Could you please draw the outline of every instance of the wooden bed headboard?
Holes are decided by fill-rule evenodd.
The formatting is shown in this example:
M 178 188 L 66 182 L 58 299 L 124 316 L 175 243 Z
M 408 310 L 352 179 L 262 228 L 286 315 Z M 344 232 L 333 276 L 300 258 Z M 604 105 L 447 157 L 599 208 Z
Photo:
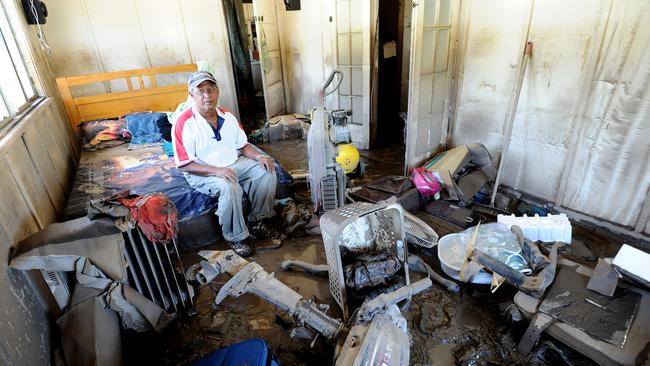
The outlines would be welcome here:
M 172 111 L 176 109 L 177 105 L 187 98 L 187 83 L 164 86 L 157 86 L 156 75 L 186 72 L 192 72 L 197 70 L 196 64 L 183 64 L 178 65 L 128 70 L 57 78 L 56 82 L 66 110 L 67 116 L 76 133 L 77 126 L 82 122 L 105 118 L 113 118 L 136 112 L 151 111 Z M 120 79 L 125 79 L 129 91 L 108 93 L 77 97 L 73 97 L 71 88 L 78 86 Z M 149 87 L 145 87 L 144 77 L 148 78 Z M 133 79 L 137 80 L 138 88 L 134 88 Z

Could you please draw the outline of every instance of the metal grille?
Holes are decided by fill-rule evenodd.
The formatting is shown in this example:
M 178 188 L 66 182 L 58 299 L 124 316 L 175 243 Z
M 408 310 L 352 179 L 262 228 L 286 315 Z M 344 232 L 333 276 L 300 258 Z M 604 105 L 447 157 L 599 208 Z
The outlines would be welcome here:
M 381 208 L 381 206 L 364 202 L 357 202 L 340 207 L 328 212 L 321 217 L 320 224 L 328 266 L 330 292 L 343 311 L 344 320 L 348 320 L 349 316 L 342 262 L 339 245 L 336 239 L 338 232 L 348 224 L 360 216 Z
M 178 274 L 175 267 L 180 269 L 181 273 L 184 273 L 180 258 L 177 244 L 174 238 L 170 244 L 155 243 L 148 240 L 137 227 L 123 233 L 125 241 L 125 257 L 128 264 L 128 274 L 129 284 L 144 296 L 169 312 L 176 312 L 192 307 L 192 300 L 189 286 L 182 275 Z
M 392 251 L 402 263 L 404 284 L 409 286 L 408 265 L 406 259 L 408 255 L 404 238 L 402 206 L 386 204 L 380 205 L 361 202 L 355 202 L 325 213 L 321 218 L 320 224 L 328 267 L 330 292 L 343 311 L 344 320 L 349 320 L 349 310 L 347 306 L 347 298 L 340 247 L 344 244 L 340 235 L 346 227 L 357 220 L 369 220 L 369 224 L 373 241 L 378 247 L 383 247 Z
M 326 253 L 326 257 L 328 265 L 329 285 L 332 296 L 342 309 L 344 318 L 347 320 L 349 315 L 348 312 L 344 278 L 342 272 L 342 267 L 339 250 L 338 246 L 334 245 L 334 241 L 330 241 L 325 244 Z
M 337 182 L 335 176 L 327 176 L 322 179 L 320 187 L 321 187 L 322 207 L 324 211 L 327 211 L 335 209 L 340 205 L 338 205 L 337 188 Z

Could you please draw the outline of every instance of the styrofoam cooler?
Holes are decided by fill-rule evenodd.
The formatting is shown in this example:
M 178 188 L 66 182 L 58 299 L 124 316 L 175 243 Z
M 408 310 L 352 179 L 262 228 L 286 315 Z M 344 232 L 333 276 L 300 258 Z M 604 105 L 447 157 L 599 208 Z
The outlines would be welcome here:
M 521 228 L 526 238 L 534 241 L 553 242 L 558 241 L 570 244 L 572 239 L 572 229 L 571 224 L 566 214 L 562 213 L 556 215 L 540 216 L 536 214 L 530 217 L 526 215 L 519 217 L 512 215 L 497 215 L 497 222 L 505 224 L 509 226 L 516 225 Z

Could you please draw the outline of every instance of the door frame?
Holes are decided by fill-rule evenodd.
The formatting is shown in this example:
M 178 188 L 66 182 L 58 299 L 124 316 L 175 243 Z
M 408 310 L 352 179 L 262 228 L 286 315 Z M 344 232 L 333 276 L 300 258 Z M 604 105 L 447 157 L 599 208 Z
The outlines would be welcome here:
M 462 7 L 462 0 L 450 0 L 451 9 L 448 60 L 447 58 L 447 83 L 443 109 L 444 114 L 441 123 L 441 136 L 438 146 L 421 156 L 415 156 L 415 151 L 418 133 L 419 97 L 420 78 L 415 76 L 419 75 L 421 67 L 423 27 L 424 19 L 424 5 L 427 0 L 414 0 L 411 18 L 411 43 L 409 65 L 409 79 L 405 153 L 404 174 L 408 175 L 410 169 L 418 166 L 437 153 L 444 150 L 450 146 L 453 123 L 452 118 L 455 118 L 455 111 L 458 85 L 457 68 L 459 61 L 457 49 L 460 30 L 463 28 L 460 23 Z M 436 0 L 438 10 L 440 3 Z
M 277 53 L 280 61 L 280 65 L 273 65 L 274 68 L 277 67 L 280 73 L 280 82 L 282 89 L 281 97 L 283 106 L 280 113 L 287 113 L 286 86 L 283 67 L 281 38 L 279 32 L 277 4 L 277 0 L 252 0 L 254 19 L 256 27 L 257 36 L 256 40 L 258 49 L 260 53 L 260 64 L 262 80 L 262 85 L 264 97 L 265 111 L 267 121 L 276 115 L 271 115 L 269 105 L 269 87 L 267 84 L 267 76 L 264 70 L 261 42 L 261 34 L 260 29 L 265 31 L 266 27 L 262 24 L 265 22 L 263 18 L 264 14 L 261 15 L 257 14 L 258 11 L 256 6 L 263 2 L 273 1 L 273 8 L 275 20 L 275 28 L 278 45 Z M 259 27 L 261 23 L 263 27 Z M 266 34 L 264 36 L 266 39 Z
M 366 9 L 369 11 L 362 11 L 362 44 L 368 46 L 363 48 L 362 55 L 362 110 L 361 112 L 362 124 L 351 124 L 351 129 L 358 131 L 360 130 L 362 136 L 361 141 L 352 139 L 354 144 L 363 149 L 369 149 L 371 140 L 371 131 L 376 125 L 376 103 L 377 95 L 372 89 L 372 85 L 377 85 L 376 81 L 377 75 L 377 62 L 378 46 L 372 37 L 377 35 L 378 0 L 360 0 L 362 9 Z M 338 69 L 338 43 L 337 39 L 338 21 L 338 17 L 336 5 L 337 0 L 329 0 L 331 8 L 332 20 L 329 33 L 331 52 L 332 57 L 329 61 L 332 69 Z M 339 94 L 337 92 L 328 97 L 326 103 L 326 107 L 333 108 L 340 108 Z M 325 71 L 330 69 L 327 64 L 327 56 L 325 56 Z M 324 46 L 324 55 L 327 50 Z M 354 113 L 353 105 L 350 105 Z

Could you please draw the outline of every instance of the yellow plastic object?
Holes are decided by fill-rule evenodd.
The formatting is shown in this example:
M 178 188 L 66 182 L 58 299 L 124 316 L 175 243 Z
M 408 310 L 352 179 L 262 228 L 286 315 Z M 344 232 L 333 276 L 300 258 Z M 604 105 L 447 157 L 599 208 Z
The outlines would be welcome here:
M 359 162 L 360 156 L 359 151 L 351 144 L 343 144 L 338 146 L 338 154 L 335 160 L 339 164 L 346 174 L 352 172 L 357 166 Z

